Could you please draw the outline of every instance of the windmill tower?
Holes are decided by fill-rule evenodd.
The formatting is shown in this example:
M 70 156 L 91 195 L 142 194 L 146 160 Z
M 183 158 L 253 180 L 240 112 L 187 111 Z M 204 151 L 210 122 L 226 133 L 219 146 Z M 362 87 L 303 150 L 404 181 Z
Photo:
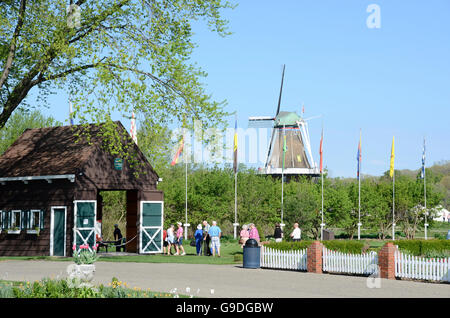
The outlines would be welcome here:
M 258 128 L 272 128 L 271 138 L 264 168 L 260 170 L 262 174 L 277 176 L 285 175 L 288 180 L 293 176 L 307 175 L 312 176 L 320 176 L 319 169 L 314 160 L 311 149 L 309 133 L 307 121 L 295 112 L 280 111 L 282 93 L 285 68 L 285 64 L 283 68 L 281 84 L 277 108 L 275 117 L 266 116 L 252 117 L 249 118 L 249 127 Z M 284 170 L 283 169 L 283 156 L 284 136 L 286 136 L 286 148 Z

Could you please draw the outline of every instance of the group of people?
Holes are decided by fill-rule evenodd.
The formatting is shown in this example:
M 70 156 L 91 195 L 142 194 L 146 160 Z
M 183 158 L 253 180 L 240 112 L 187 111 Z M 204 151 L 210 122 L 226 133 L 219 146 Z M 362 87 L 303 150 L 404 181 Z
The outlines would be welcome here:
M 245 224 L 242 226 L 242 230 L 240 232 L 240 237 L 239 244 L 240 242 L 242 249 L 248 239 L 255 239 L 258 243 L 259 244 L 260 243 L 260 239 L 258 231 L 255 225 L 256 224 L 250 223 L 249 225 Z
M 206 256 L 214 256 L 217 254 L 220 258 L 220 239 L 222 235 L 222 232 L 216 221 L 213 221 L 211 226 L 206 220 L 202 224 L 198 224 L 196 232 L 194 234 L 196 250 L 197 255 L 199 256 L 203 254 Z M 177 222 L 178 227 L 176 233 L 173 224 L 166 230 L 163 231 L 163 253 L 171 256 L 172 247 L 174 247 L 175 251 L 174 255 L 186 255 L 183 245 L 183 231 L 182 222 Z M 202 246 L 204 246 L 204 250 L 203 252 Z
M 173 246 L 175 250 L 174 256 L 175 255 L 186 255 L 183 245 L 183 229 L 182 224 L 181 222 L 177 222 L 177 226 L 178 226 L 177 230 L 175 232 L 175 227 L 172 223 L 168 229 L 163 231 L 163 253 L 166 254 L 166 248 L 167 250 L 167 255 L 171 255 L 171 251 Z
M 292 232 L 290 234 L 291 239 L 295 242 L 296 241 L 300 241 L 301 239 L 301 230 L 298 223 L 294 223 L 294 228 Z M 276 242 L 280 242 L 282 241 L 284 237 L 284 233 L 279 223 L 277 223 L 275 227 L 274 234 L 274 238 Z
M 220 258 L 220 239 L 222 236 L 222 232 L 216 221 L 212 221 L 212 226 L 206 220 L 201 223 L 203 224 L 198 224 L 197 229 L 194 234 L 196 253 L 199 256 L 203 255 L 208 256 L 216 256 L 216 253 Z M 186 255 L 183 245 L 183 231 L 182 222 L 177 222 L 178 229 L 175 232 L 175 227 L 172 223 L 168 229 L 163 231 L 163 254 L 172 255 L 172 246 L 175 250 L 173 255 Z M 252 223 L 241 226 L 239 245 L 243 248 L 248 239 L 253 239 L 260 243 L 260 236 L 255 224 Z M 294 223 L 294 228 L 290 235 L 293 241 L 301 241 L 301 231 L 298 223 Z M 274 234 L 275 241 L 280 242 L 283 240 L 284 234 L 280 224 L 276 224 Z
M 248 239 L 255 239 L 260 244 L 260 239 L 258 231 L 256 227 L 252 222 L 248 225 L 243 225 L 240 234 L 240 239 L 239 243 L 243 248 Z M 298 223 L 294 223 L 294 228 L 290 235 L 293 241 L 301 241 L 301 230 Z M 283 240 L 284 234 L 280 224 L 278 223 L 275 225 L 274 238 L 276 242 L 280 242 Z

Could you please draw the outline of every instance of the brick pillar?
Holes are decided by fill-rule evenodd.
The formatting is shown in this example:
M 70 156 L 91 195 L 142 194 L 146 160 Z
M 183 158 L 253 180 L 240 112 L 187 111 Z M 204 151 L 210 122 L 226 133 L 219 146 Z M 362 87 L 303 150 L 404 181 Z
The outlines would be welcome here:
M 307 271 L 309 272 L 322 274 L 322 260 L 323 244 L 318 241 L 314 241 L 307 249 Z
M 395 255 L 396 249 L 395 245 L 391 242 L 387 242 L 378 253 L 378 263 L 380 270 L 380 277 L 382 278 L 391 279 L 395 279 Z

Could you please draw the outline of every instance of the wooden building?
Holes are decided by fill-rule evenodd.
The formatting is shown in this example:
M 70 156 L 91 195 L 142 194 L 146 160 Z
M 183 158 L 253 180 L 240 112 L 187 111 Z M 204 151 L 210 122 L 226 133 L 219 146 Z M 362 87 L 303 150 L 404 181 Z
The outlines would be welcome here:
M 133 169 L 127 161 L 113 156 L 102 148 L 102 139 L 98 134 L 100 125 L 76 126 L 67 126 L 26 130 L 22 135 L 0 158 L 0 256 L 50 255 L 57 256 L 71 256 L 73 245 L 88 244 L 91 248 L 95 243 L 95 222 L 102 219 L 102 199 L 99 191 L 112 190 L 126 190 L 127 205 L 126 230 L 127 251 L 141 253 L 160 253 L 162 246 L 163 205 L 163 193 L 157 190 L 158 176 L 137 146 L 131 139 L 120 122 L 116 122 L 117 128 L 127 137 L 123 142 L 131 145 L 131 149 L 140 163 L 139 175 L 136 177 Z M 86 132 L 91 136 L 90 142 L 75 135 Z

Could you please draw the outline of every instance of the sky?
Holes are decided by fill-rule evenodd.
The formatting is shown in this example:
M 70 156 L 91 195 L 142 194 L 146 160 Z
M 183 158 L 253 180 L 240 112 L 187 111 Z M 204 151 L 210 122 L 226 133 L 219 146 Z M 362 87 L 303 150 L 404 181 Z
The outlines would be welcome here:
M 380 1 L 348 0 L 344 1 L 262 0 L 241 0 L 237 8 L 225 11 L 224 15 L 230 22 L 229 27 L 233 34 L 224 38 L 208 30 L 203 23 L 196 23 L 194 40 L 198 45 L 191 59 L 209 75 L 203 80 L 208 91 L 216 101 L 227 100 L 226 112 L 237 112 L 238 127 L 247 129 L 249 116 L 275 116 L 283 63 L 286 67 L 281 110 L 301 112 L 303 102 L 305 106 L 304 117 L 323 116 L 308 122 L 314 159 L 318 161 L 320 136 L 323 123 L 324 135 L 324 165 L 333 177 L 355 177 L 357 164 L 356 159 L 360 128 L 362 132 L 362 174 L 380 175 L 388 170 L 392 139 L 395 135 L 395 169 L 419 169 L 421 164 L 423 137 L 427 143 L 426 165 L 430 166 L 436 162 L 450 159 L 450 18 L 450 2 L 446 0 L 414 1 Z M 49 99 L 50 108 L 43 111 L 61 121 L 67 121 L 67 95 L 62 91 Z M 373 20 L 375 11 L 367 10 L 372 3 L 379 7 L 379 20 Z M 229 127 L 234 129 L 234 115 L 227 118 Z M 371 22 L 379 22 L 378 27 L 368 28 L 367 19 Z M 253 166 L 264 166 L 263 161 Z M 129 123 L 123 120 L 124 126 L 129 127 Z

